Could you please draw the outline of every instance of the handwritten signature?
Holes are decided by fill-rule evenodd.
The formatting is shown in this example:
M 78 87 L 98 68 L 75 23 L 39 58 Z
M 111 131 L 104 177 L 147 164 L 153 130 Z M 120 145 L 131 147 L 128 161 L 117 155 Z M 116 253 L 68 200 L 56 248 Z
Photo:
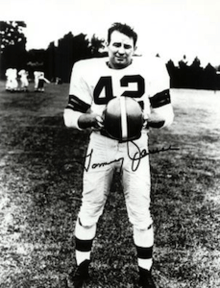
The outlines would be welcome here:
M 141 159 L 151 154 L 154 154 L 167 151 L 175 150 L 179 150 L 179 148 L 177 147 L 172 147 L 170 144 L 168 147 L 156 148 L 148 151 L 145 149 L 141 150 L 138 146 L 137 144 L 132 141 L 130 141 L 135 147 L 137 151 L 138 152 L 135 152 L 133 156 L 132 156 L 130 152 L 129 144 L 128 142 L 127 149 L 128 156 L 131 161 L 131 167 L 132 171 L 136 171 L 141 163 Z M 88 173 L 89 169 L 94 169 L 103 167 L 114 163 L 118 163 L 120 164 L 120 168 L 121 170 L 124 162 L 124 157 L 121 157 L 117 159 L 115 159 L 109 162 L 95 163 L 91 164 L 92 162 L 93 150 L 92 148 L 89 154 L 88 154 L 84 157 L 81 158 L 84 159 L 86 163 L 86 165 L 82 164 L 81 162 L 75 161 L 73 162 L 76 162 L 84 166 L 84 170 Z

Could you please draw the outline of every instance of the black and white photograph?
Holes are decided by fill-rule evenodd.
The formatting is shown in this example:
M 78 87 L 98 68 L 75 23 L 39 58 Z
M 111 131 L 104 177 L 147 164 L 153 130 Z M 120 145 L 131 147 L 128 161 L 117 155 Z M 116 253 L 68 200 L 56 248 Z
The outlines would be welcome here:
M 220 80 L 220 2 L 216 0 L 66 0 L 9 0 L 1 3 L 0 20 L 0 254 L 0 288 L 216 288 L 220 287 Z

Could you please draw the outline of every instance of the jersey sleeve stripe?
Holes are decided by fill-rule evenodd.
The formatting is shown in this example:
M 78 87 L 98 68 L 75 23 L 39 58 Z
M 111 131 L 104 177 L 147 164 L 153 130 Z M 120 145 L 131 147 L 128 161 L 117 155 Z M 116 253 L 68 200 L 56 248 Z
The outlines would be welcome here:
M 68 104 L 66 107 L 66 109 L 70 109 L 76 111 L 84 113 L 90 108 L 90 105 L 85 102 L 81 100 L 77 97 L 74 95 L 69 95 L 69 99 Z
M 153 107 L 151 108 L 158 108 L 171 103 L 170 97 L 170 93 L 168 88 L 167 90 L 163 90 L 163 91 L 158 93 L 153 96 L 154 97 L 149 98 L 151 106 Z

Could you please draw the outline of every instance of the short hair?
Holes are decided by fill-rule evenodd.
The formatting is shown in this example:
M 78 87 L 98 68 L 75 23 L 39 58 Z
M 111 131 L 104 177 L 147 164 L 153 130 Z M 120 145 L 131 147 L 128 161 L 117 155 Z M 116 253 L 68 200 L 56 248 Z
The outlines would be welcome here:
M 117 23 L 112 24 L 112 26 L 108 29 L 108 33 L 107 38 L 108 43 L 110 43 L 111 38 L 111 34 L 115 31 L 117 31 L 124 34 L 130 38 L 132 38 L 134 43 L 134 46 L 136 46 L 137 40 L 138 37 L 136 32 L 129 26 L 126 24 L 124 24 L 116 22 Z

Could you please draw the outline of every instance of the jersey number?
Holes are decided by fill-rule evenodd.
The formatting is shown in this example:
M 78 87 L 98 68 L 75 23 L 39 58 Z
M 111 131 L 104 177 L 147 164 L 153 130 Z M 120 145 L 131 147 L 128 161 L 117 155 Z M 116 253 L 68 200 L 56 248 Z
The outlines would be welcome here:
M 112 79 L 110 75 L 105 77 L 101 77 L 98 82 L 94 89 L 94 100 L 95 104 L 100 104 L 98 105 L 107 104 L 111 99 L 115 98 L 113 91 Z M 138 98 L 142 97 L 145 92 L 145 85 L 144 78 L 140 75 L 130 75 L 128 76 L 124 76 L 120 81 L 120 86 L 123 87 L 128 87 L 130 82 L 131 83 L 136 83 L 138 88 L 134 91 L 126 90 L 119 96 L 125 96 L 134 98 Z M 104 88 L 104 97 L 100 95 L 103 90 Z

